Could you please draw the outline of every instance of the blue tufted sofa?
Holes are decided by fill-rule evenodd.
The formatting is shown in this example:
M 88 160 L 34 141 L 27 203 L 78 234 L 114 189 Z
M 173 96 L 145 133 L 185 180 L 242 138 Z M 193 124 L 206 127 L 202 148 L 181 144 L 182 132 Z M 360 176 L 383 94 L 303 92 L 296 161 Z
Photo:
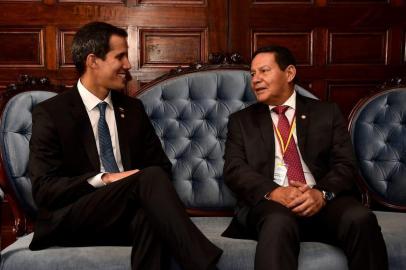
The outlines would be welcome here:
M 173 183 L 180 197 L 186 206 L 193 221 L 213 242 L 225 251 L 218 265 L 221 270 L 251 270 L 253 266 L 256 242 L 251 240 L 242 240 L 226 238 L 220 236 L 230 221 L 235 198 L 222 181 L 223 153 L 227 121 L 230 114 L 256 101 L 250 90 L 250 76 L 246 68 L 238 67 L 213 66 L 193 71 L 175 73 L 159 79 L 143 88 L 138 98 L 142 100 L 165 150 L 173 165 Z M 29 221 L 35 219 L 36 208 L 31 196 L 31 187 L 26 170 L 31 122 L 31 109 L 39 102 L 54 95 L 52 92 L 34 91 L 19 94 L 9 101 L 2 115 L 0 129 L 0 142 L 3 168 L 0 172 L 0 182 L 10 202 L 17 202 L 15 212 L 17 233 L 21 236 L 17 241 L 2 251 L 0 269 L 8 270 L 33 269 L 130 269 L 130 247 L 56 247 L 34 252 L 27 249 L 31 239 Z M 389 248 L 391 269 L 406 269 L 406 237 L 403 229 L 406 219 L 405 214 L 376 212 Z M 345 256 L 342 251 L 335 247 L 320 243 L 304 242 L 301 246 L 299 262 L 299 269 L 347 269 Z M 297 85 L 297 91 L 305 95 L 314 96 Z M 178 269 L 176 263 L 172 263 L 171 269 Z

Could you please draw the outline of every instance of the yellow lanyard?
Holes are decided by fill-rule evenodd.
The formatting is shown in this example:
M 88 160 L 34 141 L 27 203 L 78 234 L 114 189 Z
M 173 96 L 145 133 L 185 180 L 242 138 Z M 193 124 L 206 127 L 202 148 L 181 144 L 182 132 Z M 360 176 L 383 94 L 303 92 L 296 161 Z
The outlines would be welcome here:
M 286 144 L 286 146 L 284 142 L 281 134 L 279 130 L 275 125 L 273 122 L 273 125 L 274 129 L 277 135 L 277 138 L 280 146 L 281 148 L 282 156 L 283 158 L 285 154 L 293 136 L 293 132 L 295 128 L 296 124 L 296 119 L 294 114 L 293 122 L 291 125 L 288 138 Z

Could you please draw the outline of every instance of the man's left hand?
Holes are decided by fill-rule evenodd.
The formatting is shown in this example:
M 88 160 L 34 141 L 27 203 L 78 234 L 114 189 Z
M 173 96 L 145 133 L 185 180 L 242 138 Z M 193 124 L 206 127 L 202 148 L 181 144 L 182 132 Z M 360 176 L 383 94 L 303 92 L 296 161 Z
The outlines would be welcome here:
M 131 175 L 139 172 L 138 168 L 133 170 L 116 173 L 105 173 L 103 174 L 101 179 L 106 185 L 123 179 Z
M 323 198 L 322 192 L 316 189 L 308 189 L 301 195 L 289 203 L 287 207 L 291 209 L 294 213 L 300 216 L 307 217 L 308 217 L 312 216 L 320 211 L 322 207 L 324 207 L 326 203 L 324 199 Z

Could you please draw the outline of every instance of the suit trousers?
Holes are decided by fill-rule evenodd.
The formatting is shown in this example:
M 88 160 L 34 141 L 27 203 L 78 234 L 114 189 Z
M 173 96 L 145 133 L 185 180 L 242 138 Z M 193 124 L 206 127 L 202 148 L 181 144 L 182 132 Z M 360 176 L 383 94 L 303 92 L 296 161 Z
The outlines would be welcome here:
M 348 196 L 341 196 L 331 201 L 318 213 L 311 217 L 299 217 L 292 213 L 289 209 L 278 203 L 264 200 L 251 209 L 247 217 L 247 225 L 255 234 L 258 240 L 255 258 L 255 270 L 272 269 L 298 270 L 298 258 L 301 241 L 317 241 L 337 246 L 342 249 L 347 257 L 350 270 L 360 269 L 375 270 L 383 270 L 388 269 L 388 263 L 386 247 L 375 215 L 361 204 L 355 198 Z
M 169 268 L 169 255 L 172 255 L 182 268 L 197 270 L 216 269 L 215 265 L 221 255 L 222 251 L 209 241 L 190 220 L 166 173 L 160 167 L 149 167 L 131 176 L 98 189 L 73 203 L 70 210 L 63 219 L 63 225 L 58 228 L 57 244 L 65 246 L 123 245 L 132 245 L 131 264 L 133 270 L 160 270 Z

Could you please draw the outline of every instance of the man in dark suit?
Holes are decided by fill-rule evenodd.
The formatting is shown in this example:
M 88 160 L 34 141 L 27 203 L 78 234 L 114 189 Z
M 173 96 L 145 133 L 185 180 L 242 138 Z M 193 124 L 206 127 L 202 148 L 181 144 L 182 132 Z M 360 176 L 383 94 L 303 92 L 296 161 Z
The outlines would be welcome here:
M 296 93 L 294 83 L 296 74 L 295 59 L 287 48 L 279 46 L 270 46 L 259 49 L 254 53 L 251 65 L 252 88 L 259 102 L 243 110 L 235 113 L 230 117 L 225 152 L 224 178 L 227 184 L 239 199 L 236 216 L 224 235 L 234 237 L 251 236 L 258 241 L 255 260 L 255 269 L 297 269 L 300 241 L 322 241 L 342 248 L 347 257 L 350 269 L 387 269 L 387 256 L 385 244 L 374 214 L 359 203 L 352 195 L 353 184 L 357 173 L 356 162 L 344 120 L 337 105 L 304 97 Z
M 39 210 L 33 239 L 30 248 L 35 251 L 52 245 L 73 246 L 104 245 L 132 245 L 132 270 L 168 269 L 168 250 L 184 269 L 216 269 L 215 265 L 222 252 L 207 239 L 190 220 L 170 181 L 171 173 L 171 164 L 164 152 L 140 101 L 126 96 L 117 91 L 125 87 L 127 74 L 131 67 L 128 57 L 127 33 L 121 29 L 106 23 L 94 22 L 84 26 L 75 35 L 72 47 L 73 60 L 81 77 L 74 89 L 43 102 L 34 109 L 30 151 L 29 170 L 33 185 L 33 195 Z

